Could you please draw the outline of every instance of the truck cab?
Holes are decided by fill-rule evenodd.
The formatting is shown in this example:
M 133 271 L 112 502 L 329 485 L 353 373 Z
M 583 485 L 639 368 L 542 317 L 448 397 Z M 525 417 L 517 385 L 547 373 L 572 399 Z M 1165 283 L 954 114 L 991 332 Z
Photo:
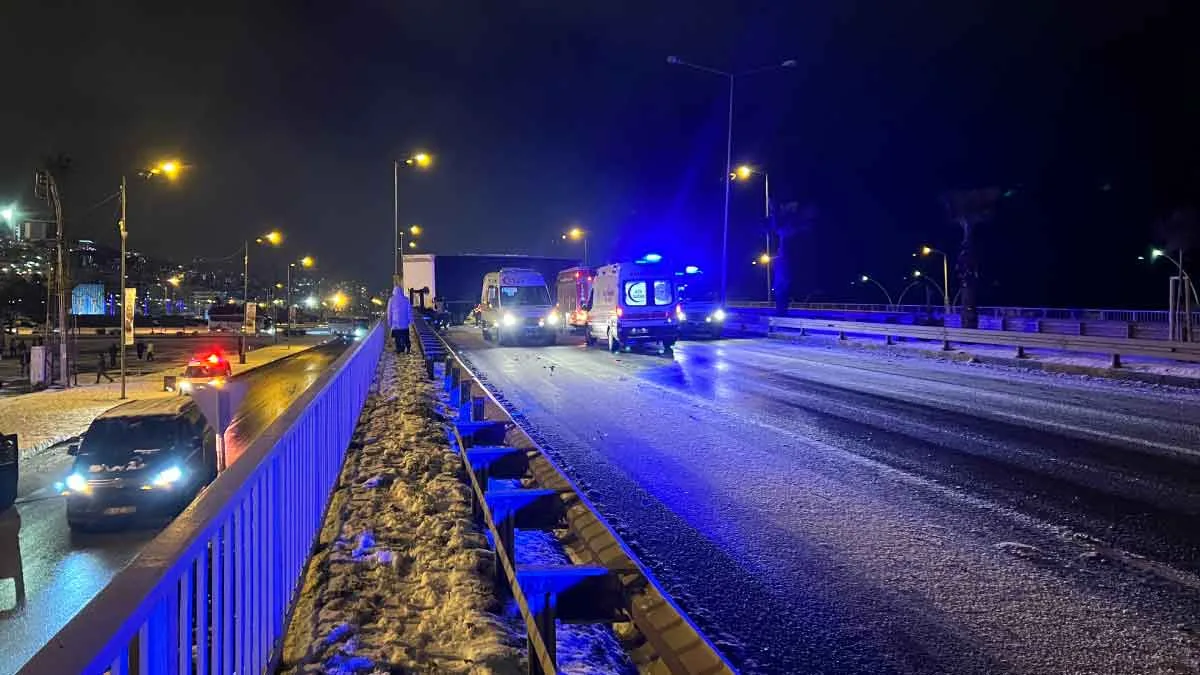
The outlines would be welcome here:
M 483 338 L 489 341 L 493 339 L 500 345 L 514 344 L 524 341 L 534 341 L 549 345 L 555 343 L 560 320 L 542 275 L 535 270 L 524 268 L 502 268 L 498 271 L 486 274 L 482 285 L 479 317 Z
M 658 263 L 629 262 L 612 264 L 597 268 L 592 285 L 586 333 L 589 346 L 603 341 L 613 353 L 637 345 L 657 343 L 663 353 L 672 349 L 680 334 L 676 317 L 677 307 L 674 276 Z

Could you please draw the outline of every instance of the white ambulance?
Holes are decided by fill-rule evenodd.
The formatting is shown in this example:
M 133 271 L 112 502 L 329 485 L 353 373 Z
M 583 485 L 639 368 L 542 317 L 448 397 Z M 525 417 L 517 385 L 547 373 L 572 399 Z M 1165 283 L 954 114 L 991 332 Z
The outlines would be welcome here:
M 587 342 L 590 346 L 603 341 L 613 353 L 637 344 L 658 343 L 660 352 L 664 353 L 672 349 L 680 334 L 673 274 L 656 261 L 650 262 L 645 259 L 637 262 L 617 263 L 597 268 L 592 284 L 591 301 L 588 309 Z
M 514 344 L 524 340 L 537 341 L 547 345 L 555 343 L 560 319 L 549 293 L 543 276 L 535 270 L 524 268 L 503 268 L 485 275 L 481 292 L 479 319 L 484 340 L 495 339 L 499 345 Z

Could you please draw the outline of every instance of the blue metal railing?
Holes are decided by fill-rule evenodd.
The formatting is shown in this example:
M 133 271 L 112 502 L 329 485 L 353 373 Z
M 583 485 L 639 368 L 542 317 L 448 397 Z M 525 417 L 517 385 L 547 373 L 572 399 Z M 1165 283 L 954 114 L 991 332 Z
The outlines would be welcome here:
M 373 380 L 385 333 L 377 324 L 364 340 L 339 357 L 330 370 L 277 420 L 124 570 L 50 641 L 20 672 L 29 675 L 48 673 L 190 675 L 257 673 L 267 668 L 286 628 L 288 612 L 318 532 L 348 444 Z

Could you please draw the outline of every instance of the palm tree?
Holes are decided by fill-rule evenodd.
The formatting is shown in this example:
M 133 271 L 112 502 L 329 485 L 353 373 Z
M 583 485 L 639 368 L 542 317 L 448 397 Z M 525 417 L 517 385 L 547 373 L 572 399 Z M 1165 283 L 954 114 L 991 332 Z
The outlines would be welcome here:
M 949 191 L 942 195 L 942 201 L 949 221 L 961 227 L 963 236 L 956 267 L 959 279 L 962 305 L 961 324 L 963 328 L 978 328 L 978 315 L 976 293 L 976 285 L 978 278 L 977 258 L 973 249 L 973 231 L 976 226 L 993 218 L 997 201 L 1001 194 L 1000 188 L 996 187 Z
M 772 209 L 768 229 L 769 235 L 775 243 L 772 265 L 774 293 L 776 314 L 780 316 L 786 315 L 791 296 L 791 277 L 788 267 L 788 240 L 795 235 L 811 232 L 815 225 L 818 215 L 818 211 L 815 205 L 809 204 L 802 205 L 798 202 L 787 202 L 777 209 Z

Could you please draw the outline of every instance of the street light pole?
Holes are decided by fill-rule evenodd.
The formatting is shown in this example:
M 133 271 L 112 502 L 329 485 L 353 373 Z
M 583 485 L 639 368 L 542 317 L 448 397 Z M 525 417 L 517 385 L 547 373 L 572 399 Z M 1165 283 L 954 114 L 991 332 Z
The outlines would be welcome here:
M 239 364 L 246 364 L 246 345 L 245 334 L 246 330 L 245 325 L 248 312 L 248 264 L 249 240 L 245 240 L 244 245 L 243 313 L 243 319 L 241 329 L 239 333 Z
M 122 176 L 120 187 L 120 201 L 121 213 L 119 223 L 119 233 L 121 242 L 120 261 L 120 304 L 121 310 L 120 323 L 121 327 L 120 336 L 120 377 L 121 381 L 120 396 L 122 400 L 126 398 L 126 344 L 127 340 L 125 315 L 127 310 L 126 289 L 126 251 L 127 229 L 127 184 L 126 177 Z
M 729 219 L 732 174 L 732 141 L 735 80 L 740 77 L 783 68 L 790 68 L 796 66 L 796 60 L 788 59 L 776 65 L 762 67 L 737 73 L 728 72 L 687 62 L 676 56 L 667 56 L 667 64 L 680 65 L 726 78 L 729 84 L 727 126 L 727 135 L 725 173 L 725 189 L 723 213 L 721 268 L 721 289 L 720 300 L 724 305 L 727 295 L 728 265 L 728 241 Z
M 400 261 L 402 256 L 401 239 L 398 216 L 398 182 L 399 160 L 393 160 L 394 178 L 394 266 L 394 283 L 399 283 L 399 277 L 401 273 Z
M 728 237 L 732 176 L 730 172 L 732 165 L 732 143 L 735 75 L 731 74 L 726 74 L 729 84 L 729 92 L 727 126 L 727 148 L 725 167 L 725 178 L 723 216 L 720 283 L 721 287 L 720 302 L 722 307 L 726 304 L 727 296 L 728 262 Z
M 922 256 L 927 256 L 931 254 L 937 254 L 942 257 L 943 265 L 943 293 L 944 307 L 943 322 L 950 315 L 950 299 L 948 293 L 948 257 L 945 252 L 938 250 L 926 245 L 921 248 L 920 252 Z

